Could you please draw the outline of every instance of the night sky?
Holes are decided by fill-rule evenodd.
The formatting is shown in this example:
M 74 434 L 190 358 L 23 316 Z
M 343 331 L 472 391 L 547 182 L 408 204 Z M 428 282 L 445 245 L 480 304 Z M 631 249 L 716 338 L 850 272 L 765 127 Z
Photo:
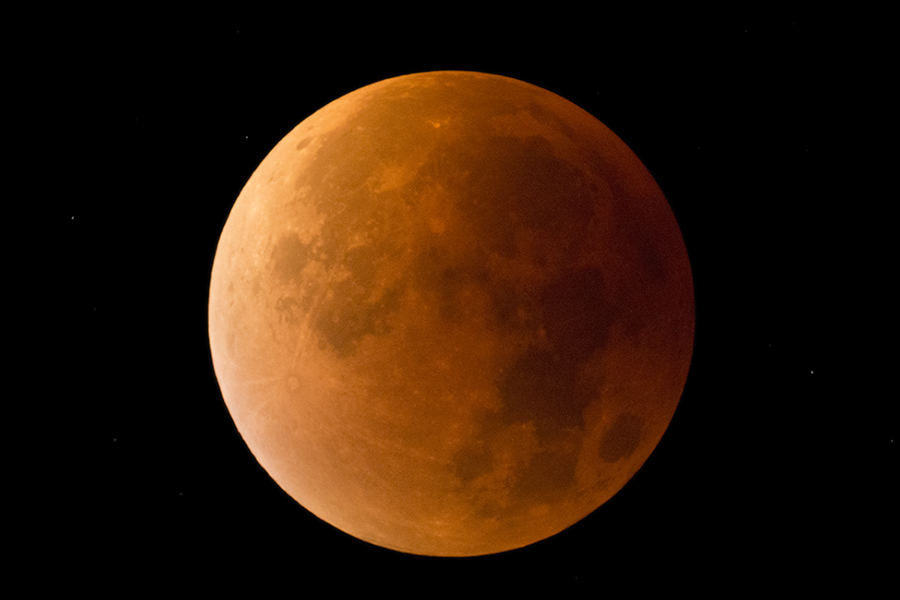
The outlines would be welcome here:
M 237 579 L 379 589 L 548 583 L 563 591 L 764 590 L 778 582 L 798 590 L 838 583 L 872 586 L 896 566 L 897 396 L 884 383 L 896 370 L 895 326 L 889 273 L 896 273 L 886 209 L 897 197 L 879 184 L 893 162 L 877 140 L 887 137 L 888 43 L 865 18 L 779 14 L 719 19 L 664 14 L 651 23 L 571 15 L 492 22 L 459 16 L 437 28 L 419 26 L 415 14 L 390 28 L 375 27 L 375 15 L 355 15 L 355 25 L 339 27 L 318 15 L 249 21 L 238 14 L 180 26 L 170 19 L 69 31 L 47 70 L 60 103 L 42 118 L 63 123 L 78 170 L 76 184 L 48 205 L 54 243 L 60 337 L 50 356 L 66 391 L 47 407 L 68 431 L 53 459 L 53 488 L 35 498 L 48 529 L 30 555 L 83 581 L 102 585 L 146 581 L 219 587 Z M 363 85 L 406 73 L 445 69 L 484 71 L 518 78 L 556 92 L 597 116 L 642 159 L 668 198 L 684 235 L 693 270 L 697 313 L 695 353 L 684 396 L 667 433 L 646 465 L 613 499 L 576 526 L 531 547 L 487 558 L 435 559 L 401 554 L 362 543 L 318 520 L 288 497 L 257 464 L 232 425 L 214 377 L 207 339 L 207 293 L 217 240 L 232 205 L 253 170 L 279 140 L 314 110 Z

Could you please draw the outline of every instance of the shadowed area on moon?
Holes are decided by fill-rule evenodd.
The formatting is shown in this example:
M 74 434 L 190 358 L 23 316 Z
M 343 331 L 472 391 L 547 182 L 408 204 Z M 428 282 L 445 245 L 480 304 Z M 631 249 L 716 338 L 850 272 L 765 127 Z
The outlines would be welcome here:
M 482 554 L 515 548 L 544 538 L 581 519 L 616 492 L 648 457 L 671 419 L 686 378 L 693 337 L 693 295 L 687 258 L 677 225 L 662 194 L 633 153 L 591 116 L 547 91 L 506 78 L 467 73 L 429 73 L 383 81 L 343 97 L 304 121 L 275 148 L 251 178 L 234 207 L 219 243 L 210 289 L 210 342 L 223 396 L 245 441 L 273 478 L 300 503 L 335 526 L 374 543 L 409 552 L 444 555 Z

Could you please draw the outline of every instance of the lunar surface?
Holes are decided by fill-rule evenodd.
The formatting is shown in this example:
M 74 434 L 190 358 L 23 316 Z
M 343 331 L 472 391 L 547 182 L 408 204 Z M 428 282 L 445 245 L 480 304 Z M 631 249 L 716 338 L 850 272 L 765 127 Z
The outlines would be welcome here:
M 249 449 L 272 478 L 303 507 L 340 530 L 377 545 L 409 553 L 443 556 L 481 555 L 518 548 L 552 536 L 588 515 L 621 489 L 653 451 L 673 416 L 687 377 L 694 337 L 694 301 L 690 265 L 678 225 L 662 192 L 640 161 L 616 135 L 585 111 L 549 91 L 506 77 L 466 72 L 432 72 L 393 78 L 359 89 L 322 108 L 293 129 L 260 164 L 237 199 L 219 240 L 210 283 L 209 334 L 214 368 L 227 407 Z

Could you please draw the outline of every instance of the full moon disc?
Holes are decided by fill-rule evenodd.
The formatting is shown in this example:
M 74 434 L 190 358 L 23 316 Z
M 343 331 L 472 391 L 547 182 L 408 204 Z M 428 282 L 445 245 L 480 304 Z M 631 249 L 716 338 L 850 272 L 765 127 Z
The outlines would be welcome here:
M 217 247 L 210 283 L 209 334 L 214 369 L 226 404 L 240 434 L 262 467 L 298 503 L 334 527 L 371 543 L 409 553 L 443 556 L 481 555 L 518 548 L 552 536 L 588 515 L 620 490 L 652 453 L 673 416 L 687 378 L 694 338 L 694 299 L 690 266 L 681 233 L 666 199 L 642 163 L 616 135 L 583 109 L 546 90 L 511 78 L 470 72 L 428 72 L 384 80 L 347 94 L 308 117 L 278 143 L 249 179 L 230 213 Z

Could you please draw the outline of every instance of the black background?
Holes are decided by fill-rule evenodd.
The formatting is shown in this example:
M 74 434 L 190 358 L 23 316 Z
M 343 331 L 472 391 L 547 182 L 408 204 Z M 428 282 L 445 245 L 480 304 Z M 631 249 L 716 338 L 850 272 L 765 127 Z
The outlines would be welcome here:
M 410 588 L 426 595 L 448 587 L 549 584 L 559 592 L 676 591 L 876 584 L 896 561 L 897 403 L 885 384 L 896 358 L 890 318 L 893 247 L 887 216 L 897 194 L 880 186 L 895 157 L 878 142 L 888 138 L 889 39 L 879 32 L 879 15 L 738 14 L 729 16 L 674 13 L 624 17 L 575 13 L 517 17 L 462 14 L 361 14 L 348 8 L 348 14 L 272 14 L 257 20 L 238 13 L 193 20 L 129 16 L 101 26 L 79 14 L 79 26 L 66 26 L 45 71 L 43 120 L 57 123 L 67 138 L 56 160 L 77 166 L 66 192 L 55 194 L 45 215 L 58 248 L 53 263 L 59 323 L 49 355 L 63 390 L 45 407 L 67 432 L 40 477 L 51 481 L 29 501 L 42 512 L 25 558 L 91 584 L 154 583 L 222 587 L 235 581 L 295 583 L 289 590 Z M 297 505 L 260 468 L 233 427 L 215 380 L 208 347 L 206 307 L 210 272 L 219 233 L 245 181 L 271 148 L 299 122 L 326 103 L 368 83 L 407 73 L 443 69 L 485 71 L 522 79 L 560 94 L 597 116 L 633 149 L 661 185 L 682 229 L 694 273 L 697 315 L 695 354 L 683 399 L 665 437 L 644 467 L 615 497 L 576 526 L 534 546 L 494 556 L 459 559 L 420 558 L 370 546 L 328 526 Z

